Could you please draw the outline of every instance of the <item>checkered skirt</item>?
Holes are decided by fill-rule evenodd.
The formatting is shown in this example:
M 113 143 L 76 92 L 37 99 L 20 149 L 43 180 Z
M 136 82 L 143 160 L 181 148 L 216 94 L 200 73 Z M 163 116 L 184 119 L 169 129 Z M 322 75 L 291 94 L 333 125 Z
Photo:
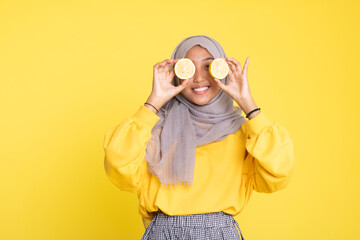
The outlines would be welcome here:
M 181 215 L 171 216 L 166 214 L 159 210 L 144 233 L 141 240 L 172 240 L 176 239 L 197 240 L 245 240 L 237 222 L 232 215 L 222 212 L 214 212 L 201 214 Z

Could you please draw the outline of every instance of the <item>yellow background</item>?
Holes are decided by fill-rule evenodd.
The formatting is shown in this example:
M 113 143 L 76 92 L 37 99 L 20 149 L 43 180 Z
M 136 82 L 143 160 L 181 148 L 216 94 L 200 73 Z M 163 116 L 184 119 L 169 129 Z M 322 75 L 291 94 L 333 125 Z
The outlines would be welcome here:
M 359 161 L 359 77 L 360 7 L 358 1 L 299 1 L 109 1 L 0 1 L 0 148 L 0 239 L 140 239 L 144 230 L 138 210 L 137 195 L 119 190 L 106 177 L 103 164 L 103 138 L 106 131 L 134 113 L 151 93 L 153 65 L 170 57 L 177 44 L 188 36 L 202 34 L 212 37 L 222 45 L 227 55 L 244 63 L 249 55 L 248 79 L 255 102 L 270 119 L 285 126 L 294 142 L 296 159 L 295 173 L 287 188 L 272 194 L 254 193 L 249 204 L 241 214 L 235 217 L 246 239 L 252 240 L 273 239 L 357 239 L 359 234 Z

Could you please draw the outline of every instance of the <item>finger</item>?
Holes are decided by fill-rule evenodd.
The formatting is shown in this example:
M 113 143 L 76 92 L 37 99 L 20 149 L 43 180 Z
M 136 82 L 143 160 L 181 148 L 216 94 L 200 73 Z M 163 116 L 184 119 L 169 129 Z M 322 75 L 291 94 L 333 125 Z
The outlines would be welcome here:
M 229 74 L 228 74 L 230 82 L 231 81 L 235 81 L 236 80 L 235 75 L 235 74 L 230 68 L 229 70 Z
M 236 70 L 235 72 L 238 73 L 242 73 L 242 71 L 241 64 L 236 60 L 232 58 L 229 58 L 229 62 L 230 62 L 234 65 Z
M 245 75 L 247 72 L 247 71 L 249 60 L 251 58 L 247 57 L 246 62 L 245 62 L 243 71 Z
M 171 66 L 172 66 L 179 60 L 170 59 L 172 60 L 170 60 L 166 63 L 165 67 L 164 67 L 166 72 L 168 72 Z
M 158 67 L 164 65 L 169 59 L 166 59 L 162 61 L 157 63 L 158 64 L 154 65 Z
M 214 78 L 214 79 L 218 86 L 222 89 L 224 88 L 224 84 L 222 83 L 220 79 Z
M 158 68 L 160 71 L 164 71 L 166 69 L 164 69 L 166 65 L 166 64 L 170 62 L 170 59 L 167 59 L 163 61 L 159 64 Z
M 158 63 L 153 66 L 153 71 L 156 72 L 158 71 L 158 68 L 160 63 Z
M 162 62 L 158 63 L 155 65 L 154 66 L 154 72 L 157 72 L 158 73 L 162 71 L 162 63 L 160 63 Z
M 232 66 L 236 66 L 233 61 L 230 61 L 232 60 L 228 57 L 225 58 L 221 57 L 228 63 L 229 67 Z M 236 68 L 232 70 L 234 71 L 232 72 L 236 72 Z
M 228 57 L 229 61 L 233 63 L 236 67 L 236 72 L 242 73 L 240 72 L 242 72 L 242 68 L 240 62 L 233 58 Z
M 166 59 L 164 60 L 159 64 L 164 65 L 169 61 L 170 61 L 170 59 Z
M 181 84 L 176 87 L 176 88 L 180 89 L 180 91 L 185 88 L 188 84 L 189 83 L 189 79 L 186 79 L 182 81 Z
M 168 76 L 171 81 L 173 79 L 175 75 L 175 71 L 173 69 L 169 74 Z
M 229 67 L 235 75 L 236 71 L 237 73 L 236 65 L 232 62 L 229 61 L 228 63 Z

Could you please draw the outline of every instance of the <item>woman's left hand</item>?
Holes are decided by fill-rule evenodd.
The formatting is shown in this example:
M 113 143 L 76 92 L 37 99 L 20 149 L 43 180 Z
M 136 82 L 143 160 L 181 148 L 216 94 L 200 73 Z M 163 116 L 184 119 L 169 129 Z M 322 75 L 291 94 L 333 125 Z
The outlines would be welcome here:
M 244 68 L 242 70 L 240 63 L 236 59 L 228 57 L 227 58 L 221 57 L 223 59 L 228 63 L 229 67 L 229 75 L 228 73 L 229 81 L 227 85 L 226 85 L 216 78 L 214 78 L 220 88 L 229 95 L 236 101 L 240 108 L 242 108 L 245 114 L 258 107 L 255 102 L 251 95 L 249 86 L 247 78 L 247 73 L 248 63 L 250 58 L 248 56 L 244 64 Z M 259 113 L 257 112 L 252 115 L 251 119 Z
M 241 65 L 236 59 L 228 57 L 227 58 L 221 57 L 224 60 L 228 63 L 229 67 L 229 75 L 228 73 L 229 81 L 227 85 L 226 85 L 221 82 L 221 80 L 214 78 L 220 88 L 233 98 L 237 103 L 239 103 L 243 100 L 244 100 L 248 99 L 252 97 L 250 91 L 248 82 L 247 77 L 247 70 L 249 61 L 249 57 L 246 59 L 243 70 L 241 67 Z

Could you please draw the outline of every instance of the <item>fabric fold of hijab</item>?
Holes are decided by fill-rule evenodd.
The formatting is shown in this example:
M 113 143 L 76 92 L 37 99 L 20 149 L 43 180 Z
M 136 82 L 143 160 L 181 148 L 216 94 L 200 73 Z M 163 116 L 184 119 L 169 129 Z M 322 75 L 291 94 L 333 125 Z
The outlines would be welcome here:
M 157 176 L 163 187 L 170 186 L 170 188 L 176 185 L 192 185 L 195 167 L 196 147 L 222 140 L 230 134 L 237 132 L 246 119 L 241 115 L 242 111 L 239 107 L 233 105 L 233 100 L 230 96 L 220 89 L 219 93 L 205 105 L 198 105 L 191 102 L 179 93 L 162 106 L 157 114 L 160 118 L 151 131 L 152 136 L 146 147 L 146 160 L 148 163 L 148 170 L 153 174 Z M 218 42 L 212 38 L 204 35 L 197 35 L 186 38 L 179 43 L 172 54 L 171 59 L 177 59 L 184 58 L 189 50 L 197 44 L 204 48 L 215 58 L 222 57 L 226 57 L 224 50 Z M 171 83 L 176 86 L 180 84 L 176 75 Z M 221 81 L 226 84 L 229 82 L 228 76 Z M 225 159 L 217 159 L 221 162 Z

